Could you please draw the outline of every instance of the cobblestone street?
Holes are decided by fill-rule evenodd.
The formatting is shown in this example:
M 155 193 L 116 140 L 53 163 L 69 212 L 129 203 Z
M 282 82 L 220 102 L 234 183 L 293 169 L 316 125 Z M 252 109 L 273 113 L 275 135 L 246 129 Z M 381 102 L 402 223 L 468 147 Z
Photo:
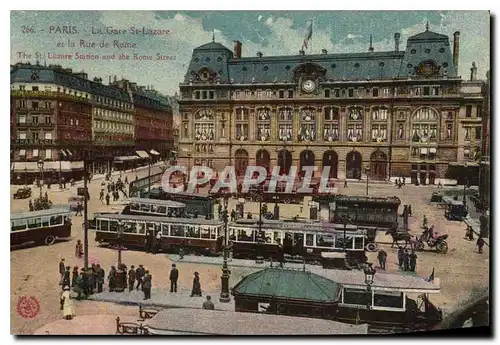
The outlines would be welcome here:
M 482 255 L 476 253 L 475 242 L 464 241 L 465 225 L 461 222 L 449 222 L 443 217 L 444 210 L 429 202 L 432 192 L 437 187 L 425 186 L 405 186 L 402 190 L 388 184 L 370 184 L 369 193 L 373 196 L 397 196 L 402 200 L 402 204 L 412 204 L 413 214 L 408 225 L 414 234 L 419 234 L 424 213 L 437 232 L 448 233 L 449 252 L 444 255 L 429 251 L 418 252 L 417 275 L 427 277 L 435 267 L 435 275 L 441 281 L 441 293 L 431 296 L 431 301 L 447 313 L 466 299 L 474 288 L 489 287 L 489 248 L 487 247 Z M 74 256 L 76 239 L 83 239 L 83 216 L 73 217 L 72 240 L 48 246 L 18 248 L 11 252 L 11 333 L 16 334 L 31 334 L 35 331 L 39 334 L 53 334 L 64 328 L 59 302 L 60 292 L 58 266 L 60 258 L 64 257 L 68 266 L 83 266 L 83 261 Z M 216 307 L 220 308 L 217 296 L 220 289 L 221 266 L 216 264 L 202 264 L 183 262 L 177 265 L 180 272 L 179 283 L 179 299 L 189 299 L 188 294 L 190 292 L 194 270 L 199 272 L 203 292 L 212 294 Z M 168 295 L 168 276 L 172 261 L 164 254 L 153 255 L 138 251 L 123 251 L 123 260 L 128 266 L 141 264 L 152 273 L 153 291 L 153 301 L 172 297 L 162 297 L 158 295 Z M 66 324 L 82 325 L 79 318 L 88 315 L 100 315 L 109 327 L 115 327 L 110 318 L 138 316 L 138 308 L 106 302 L 88 301 L 76 301 L 76 310 L 77 318 Z M 94 233 L 89 232 L 89 263 L 99 263 L 105 270 L 107 276 L 110 266 L 116 265 L 117 255 L 116 250 L 98 247 L 94 240 Z M 89 204 L 89 217 L 95 212 L 109 210 L 117 211 L 121 209 L 122 200 L 107 207 L 98 200 L 102 179 L 94 179 L 89 186 L 91 200 Z M 21 296 L 33 296 L 39 301 L 40 311 L 34 319 L 24 319 L 18 314 L 16 306 Z M 397 273 L 399 269 L 396 264 L 396 248 L 390 248 L 391 239 L 380 233 L 377 238 L 388 254 L 388 272 Z M 54 204 L 66 204 L 69 197 L 75 195 L 77 186 L 64 191 L 59 191 L 56 185 L 47 193 Z M 281 205 L 281 217 L 291 217 L 301 213 L 305 217 L 309 213 L 306 199 L 301 211 L 301 205 Z M 343 188 L 343 183 L 339 183 L 339 193 L 351 195 L 366 195 L 366 187 L 364 182 L 350 183 L 347 188 Z M 231 287 L 252 270 L 242 267 L 231 267 Z M 28 199 L 13 200 L 11 195 L 11 212 L 28 211 Z M 147 168 L 127 173 L 128 180 L 132 181 L 137 173 L 139 178 L 147 176 Z M 245 212 L 258 213 L 258 203 L 246 203 Z M 203 299 L 195 298 L 192 303 L 194 307 L 200 307 Z M 368 253 L 369 261 L 376 262 L 376 253 Z M 231 199 L 229 209 L 234 208 L 237 201 Z M 70 334 L 87 333 L 87 328 Z M 54 328 L 50 329 L 43 326 L 53 322 Z M 102 328 L 102 324 L 96 321 L 95 329 Z M 159 172 L 159 167 L 152 167 L 152 173 Z M 138 299 L 143 296 L 138 292 L 132 292 Z M 10 190 L 13 194 L 17 187 L 13 186 Z M 33 189 L 34 196 L 38 193 L 38 189 Z M 268 204 L 270 210 L 274 205 Z

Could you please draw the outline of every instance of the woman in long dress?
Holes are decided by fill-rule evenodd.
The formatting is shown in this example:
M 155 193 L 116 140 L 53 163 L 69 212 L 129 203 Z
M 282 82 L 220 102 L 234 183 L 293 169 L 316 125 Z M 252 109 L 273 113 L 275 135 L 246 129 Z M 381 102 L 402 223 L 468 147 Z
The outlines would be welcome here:
M 201 286 L 199 278 L 199 274 L 198 272 L 194 272 L 193 286 L 192 288 L 191 297 L 198 296 L 202 297 L 201 296 L 202 294 L 201 290 Z
M 63 293 L 61 297 L 61 304 L 63 312 L 63 316 L 66 320 L 70 320 L 76 315 L 75 312 L 73 301 L 71 298 L 70 291 L 70 287 L 66 285 L 64 289 Z

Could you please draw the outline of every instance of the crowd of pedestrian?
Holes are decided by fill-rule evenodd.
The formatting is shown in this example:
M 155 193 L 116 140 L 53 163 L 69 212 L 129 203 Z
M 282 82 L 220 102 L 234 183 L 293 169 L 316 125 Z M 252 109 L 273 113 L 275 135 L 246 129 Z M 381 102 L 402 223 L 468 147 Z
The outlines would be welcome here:
M 107 183 L 103 181 L 101 184 L 101 189 L 99 199 L 104 205 L 104 201 L 108 207 L 110 205 L 111 197 L 114 202 L 119 201 L 121 192 L 123 194 L 123 198 L 127 198 L 127 194 L 125 191 L 125 186 L 128 185 L 128 179 L 126 175 L 123 182 L 120 175 L 115 183 L 110 177 L 110 182 L 106 184 Z

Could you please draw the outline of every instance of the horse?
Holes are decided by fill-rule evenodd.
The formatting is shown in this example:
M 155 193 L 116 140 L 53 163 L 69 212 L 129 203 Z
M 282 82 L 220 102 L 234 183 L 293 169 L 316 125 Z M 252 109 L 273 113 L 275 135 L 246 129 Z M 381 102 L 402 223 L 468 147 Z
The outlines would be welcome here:
M 395 243 L 399 248 L 399 241 L 403 241 L 405 242 L 404 247 L 405 249 L 409 243 L 412 236 L 409 233 L 405 232 L 394 232 L 388 231 L 387 230 L 386 235 L 391 235 L 393 242 L 392 241 L 391 248 L 393 248 Z

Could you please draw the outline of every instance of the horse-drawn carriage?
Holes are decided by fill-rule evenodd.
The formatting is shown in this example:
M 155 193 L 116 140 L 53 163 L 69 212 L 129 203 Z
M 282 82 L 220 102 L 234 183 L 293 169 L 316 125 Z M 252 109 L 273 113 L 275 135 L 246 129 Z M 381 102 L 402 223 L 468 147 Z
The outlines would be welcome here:
M 459 201 L 457 197 L 452 198 L 448 197 L 442 197 L 445 204 L 445 209 L 444 216 L 449 220 L 456 220 L 461 221 L 468 216 L 468 207 L 463 201 Z
M 386 232 L 392 236 L 393 242 L 391 248 L 395 245 L 399 246 L 399 242 L 404 242 L 403 248 L 407 248 L 409 244 L 412 249 L 419 251 L 423 250 L 426 246 L 432 249 L 434 249 L 439 253 L 446 254 L 448 250 L 448 245 L 446 241 L 448 234 L 443 234 L 435 232 L 433 226 L 429 228 L 425 227 L 423 233 L 419 236 L 412 235 L 405 231 L 403 232 Z
M 32 193 L 31 188 L 29 187 L 22 187 L 24 188 L 20 188 L 14 193 L 13 198 L 16 199 L 21 199 L 30 198 Z

